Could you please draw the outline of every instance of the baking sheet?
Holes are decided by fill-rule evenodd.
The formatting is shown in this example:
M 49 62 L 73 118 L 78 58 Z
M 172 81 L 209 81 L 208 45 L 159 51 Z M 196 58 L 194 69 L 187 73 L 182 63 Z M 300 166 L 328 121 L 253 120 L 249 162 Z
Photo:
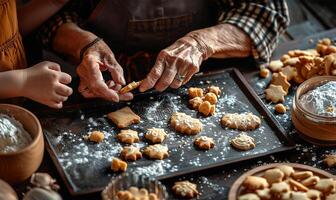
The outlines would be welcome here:
M 110 170 L 110 162 L 113 156 L 118 157 L 123 145 L 117 141 L 115 136 L 120 131 L 107 119 L 106 114 L 127 105 L 131 107 L 142 119 L 140 124 L 128 127 L 139 132 L 140 142 L 133 145 L 142 148 L 148 145 L 143 136 L 147 129 L 153 127 L 164 128 L 169 135 L 163 144 L 168 146 L 170 155 L 167 159 L 154 161 L 143 158 L 135 162 L 128 162 L 128 172 L 143 174 L 161 179 L 167 178 L 223 165 L 290 149 L 294 144 L 284 136 L 284 129 L 277 123 L 251 89 L 238 71 L 231 68 L 217 73 L 196 77 L 186 86 L 174 91 L 168 91 L 161 94 L 151 93 L 137 96 L 135 100 L 127 103 L 113 104 L 104 104 L 90 108 L 89 104 L 81 108 L 63 111 L 64 113 L 53 114 L 40 118 L 48 145 L 48 150 L 58 170 L 61 174 L 71 194 L 85 194 L 100 191 L 110 180 L 113 176 L 117 175 Z M 260 128 L 247 133 L 256 140 L 257 145 L 255 149 L 248 151 L 237 151 L 230 146 L 229 140 L 242 131 L 223 129 L 219 123 L 222 116 L 230 112 L 251 112 L 262 117 L 262 123 Z M 216 114 L 211 117 L 204 118 L 195 111 L 188 108 L 188 101 L 187 88 L 191 86 L 205 88 L 210 85 L 221 86 L 222 94 L 216 107 Z M 202 132 L 196 136 L 185 136 L 177 133 L 169 127 L 169 119 L 172 113 L 177 111 L 186 113 L 201 120 L 204 126 Z M 199 135 L 204 135 L 215 138 L 215 146 L 212 150 L 206 151 L 197 150 L 193 144 L 193 140 Z M 106 137 L 103 143 L 96 144 L 83 140 L 83 136 L 93 130 L 104 131 Z

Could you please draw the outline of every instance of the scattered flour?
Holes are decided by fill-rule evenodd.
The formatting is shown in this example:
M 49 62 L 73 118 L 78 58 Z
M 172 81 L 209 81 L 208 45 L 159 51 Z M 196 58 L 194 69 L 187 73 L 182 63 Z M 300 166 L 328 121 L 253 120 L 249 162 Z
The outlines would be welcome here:
M 22 124 L 13 118 L 9 116 L 4 114 L 0 114 L 0 153 L 5 153 L 14 152 L 24 148 L 29 145 L 32 141 L 32 139 L 29 133 L 24 129 Z

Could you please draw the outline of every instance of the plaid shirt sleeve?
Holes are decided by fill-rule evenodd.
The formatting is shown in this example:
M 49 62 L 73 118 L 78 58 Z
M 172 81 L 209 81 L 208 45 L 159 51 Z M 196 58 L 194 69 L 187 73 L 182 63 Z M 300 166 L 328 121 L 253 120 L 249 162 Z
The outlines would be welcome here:
M 219 19 L 219 23 L 228 23 L 236 26 L 243 30 L 251 39 L 253 43 L 253 55 L 255 59 L 264 62 L 268 62 L 270 58 L 272 53 L 276 46 L 278 42 L 279 37 L 285 30 L 289 24 L 289 19 L 288 8 L 285 0 L 258 0 L 254 1 L 248 0 L 243 1 L 235 0 L 220 0 L 220 4 L 223 6 L 223 11 Z M 224 9 L 225 7 L 230 9 Z

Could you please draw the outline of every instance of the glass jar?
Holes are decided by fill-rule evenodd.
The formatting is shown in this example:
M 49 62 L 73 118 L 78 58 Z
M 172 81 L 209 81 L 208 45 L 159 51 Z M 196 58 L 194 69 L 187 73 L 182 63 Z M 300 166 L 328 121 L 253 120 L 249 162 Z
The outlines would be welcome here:
M 309 91 L 314 89 L 319 86 L 323 85 L 331 81 L 336 81 L 336 76 L 319 76 L 307 80 L 301 84 L 298 88 L 294 97 L 293 103 L 292 116 L 292 121 L 300 136 L 309 142 L 320 145 L 327 146 L 332 146 L 336 145 L 336 117 L 330 116 L 323 116 L 315 114 L 308 110 L 302 105 L 300 100 L 302 95 Z
M 118 200 L 117 195 L 118 191 L 126 190 L 133 186 L 139 188 L 139 189 L 143 188 L 147 189 L 149 193 L 153 193 L 157 195 L 158 199 L 159 200 L 164 200 L 168 198 L 168 194 L 167 194 L 165 186 L 158 181 L 152 178 L 150 178 L 146 176 L 128 173 L 127 173 L 112 179 L 110 183 L 107 186 L 102 192 L 102 196 L 103 200 Z

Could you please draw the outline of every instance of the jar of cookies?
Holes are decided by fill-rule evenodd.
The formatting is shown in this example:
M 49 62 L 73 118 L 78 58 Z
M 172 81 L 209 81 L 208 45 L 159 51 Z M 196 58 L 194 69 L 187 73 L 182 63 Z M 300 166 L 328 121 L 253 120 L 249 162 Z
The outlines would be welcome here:
M 319 76 L 307 80 L 300 85 L 297 90 L 293 102 L 292 117 L 292 121 L 300 136 L 312 143 L 325 146 L 332 146 L 336 145 L 336 76 Z
M 101 195 L 103 200 L 108 200 L 131 199 L 137 199 L 160 200 L 164 200 L 168 198 L 168 194 L 167 194 L 165 186 L 158 181 L 154 179 L 150 178 L 146 176 L 128 173 L 126 173 L 115 178 L 111 181 L 103 191 Z

